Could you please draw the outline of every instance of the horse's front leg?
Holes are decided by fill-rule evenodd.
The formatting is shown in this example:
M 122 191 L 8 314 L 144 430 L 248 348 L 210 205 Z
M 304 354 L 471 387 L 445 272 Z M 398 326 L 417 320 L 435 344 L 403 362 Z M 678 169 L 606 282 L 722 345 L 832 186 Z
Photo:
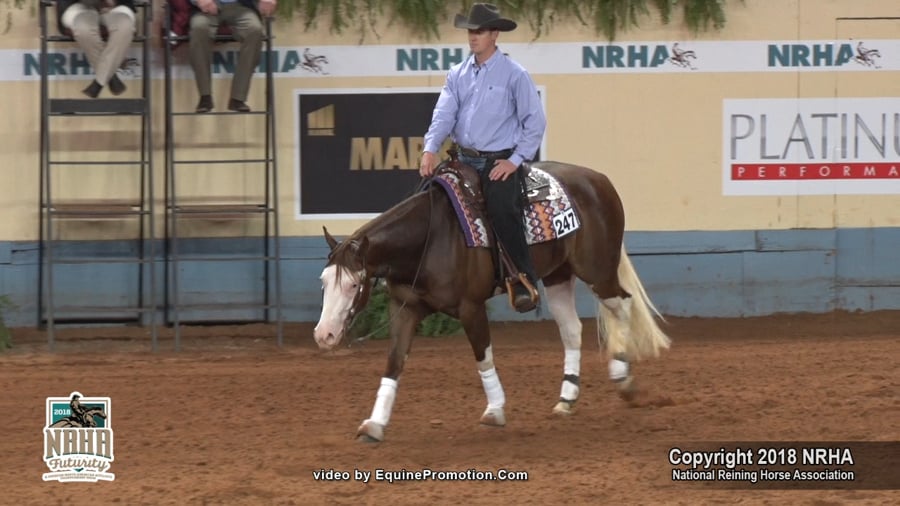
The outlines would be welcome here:
M 370 417 L 362 422 L 357 432 L 358 439 L 367 442 L 381 442 L 384 438 L 384 431 L 389 421 L 396 394 L 399 379 L 409 352 L 416 327 L 423 317 L 424 313 L 417 305 L 404 304 L 393 297 L 390 302 L 390 332 L 392 343 L 388 358 L 387 366 L 376 395 L 376 400 Z
M 480 420 L 482 424 L 493 426 L 504 426 L 506 422 L 504 413 L 505 395 L 493 362 L 489 325 L 485 304 L 465 303 L 460 308 L 460 319 L 477 361 L 477 367 L 487 399 L 487 406 Z

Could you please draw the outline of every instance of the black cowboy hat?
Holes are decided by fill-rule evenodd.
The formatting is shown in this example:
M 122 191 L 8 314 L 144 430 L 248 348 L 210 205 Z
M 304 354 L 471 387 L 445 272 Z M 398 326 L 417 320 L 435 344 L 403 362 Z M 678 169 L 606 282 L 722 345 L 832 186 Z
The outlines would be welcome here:
M 468 17 L 457 13 L 454 24 L 456 28 L 472 30 L 496 30 L 506 32 L 514 30 L 517 26 L 516 22 L 500 16 L 498 7 L 492 4 L 484 3 L 474 3 L 471 7 Z

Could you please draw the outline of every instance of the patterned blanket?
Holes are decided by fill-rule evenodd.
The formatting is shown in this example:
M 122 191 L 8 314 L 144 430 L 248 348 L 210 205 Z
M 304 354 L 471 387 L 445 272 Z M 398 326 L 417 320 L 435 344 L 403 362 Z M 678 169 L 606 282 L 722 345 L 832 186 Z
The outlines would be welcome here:
M 523 217 L 528 245 L 532 245 L 560 238 L 580 228 L 580 221 L 571 199 L 559 181 L 543 170 L 532 167 L 526 179 L 526 189 L 529 199 L 529 204 L 524 210 Z M 450 199 L 469 247 L 492 247 L 493 239 L 483 218 L 467 206 L 464 194 L 468 191 L 454 173 L 441 173 L 435 177 L 435 181 L 446 191 Z

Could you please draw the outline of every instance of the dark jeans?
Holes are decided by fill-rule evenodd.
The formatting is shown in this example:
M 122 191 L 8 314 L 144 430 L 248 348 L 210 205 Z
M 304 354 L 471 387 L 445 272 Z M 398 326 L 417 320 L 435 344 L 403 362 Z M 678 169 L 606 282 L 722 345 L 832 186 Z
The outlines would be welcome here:
M 528 277 L 532 284 L 536 283 L 537 279 L 528 249 L 524 227 L 523 217 L 522 172 L 518 170 L 504 180 L 490 180 L 488 176 L 493 166 L 494 160 L 482 158 L 475 158 L 459 154 L 459 161 L 472 167 L 480 173 L 483 192 L 486 204 L 488 219 L 493 227 L 501 243 L 518 269 Z

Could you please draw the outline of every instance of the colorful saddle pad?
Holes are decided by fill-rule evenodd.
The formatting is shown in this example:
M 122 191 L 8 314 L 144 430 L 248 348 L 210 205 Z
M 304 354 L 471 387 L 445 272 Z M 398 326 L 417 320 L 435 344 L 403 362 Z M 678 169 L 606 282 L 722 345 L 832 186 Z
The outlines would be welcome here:
M 529 204 L 524 210 L 523 215 L 527 243 L 531 245 L 558 239 L 580 228 L 580 221 L 576 210 L 571 199 L 559 181 L 548 173 L 536 167 L 531 167 L 526 179 L 526 188 Z M 468 205 L 472 191 L 457 175 L 450 171 L 436 175 L 435 180 L 448 194 L 469 247 L 491 247 L 494 242 L 483 217 Z

